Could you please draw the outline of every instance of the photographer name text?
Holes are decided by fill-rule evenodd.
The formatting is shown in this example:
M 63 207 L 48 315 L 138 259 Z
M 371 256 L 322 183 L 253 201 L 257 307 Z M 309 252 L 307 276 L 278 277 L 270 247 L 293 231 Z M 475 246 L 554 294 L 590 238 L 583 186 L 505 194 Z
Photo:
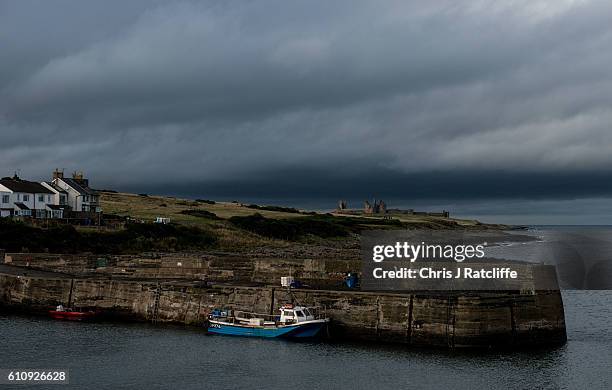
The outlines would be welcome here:
M 460 267 L 455 270 L 445 269 L 447 268 L 436 269 L 431 267 L 413 268 L 407 268 L 403 267 L 391 270 L 386 270 L 379 267 L 373 269 L 373 277 L 376 279 L 518 279 L 518 272 L 508 267 L 479 268 L 477 267 Z

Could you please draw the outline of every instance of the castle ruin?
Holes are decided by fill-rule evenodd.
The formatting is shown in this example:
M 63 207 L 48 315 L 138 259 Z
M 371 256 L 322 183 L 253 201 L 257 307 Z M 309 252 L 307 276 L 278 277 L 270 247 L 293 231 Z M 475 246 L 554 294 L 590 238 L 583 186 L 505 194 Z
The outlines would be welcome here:
M 387 212 L 386 203 L 382 200 L 377 201 L 375 198 L 373 204 L 370 204 L 370 202 L 366 200 L 364 203 L 364 214 L 384 214 Z

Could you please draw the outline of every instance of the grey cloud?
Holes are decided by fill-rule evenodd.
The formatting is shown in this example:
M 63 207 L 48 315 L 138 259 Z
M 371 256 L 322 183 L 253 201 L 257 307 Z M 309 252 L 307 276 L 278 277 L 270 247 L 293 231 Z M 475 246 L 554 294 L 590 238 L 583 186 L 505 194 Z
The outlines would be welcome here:
M 76 2 L 54 3 L 0 3 L 0 35 L 10 37 L 5 60 L 0 63 L 0 162 L 7 170 L 20 169 L 31 176 L 46 175 L 50 167 L 83 168 L 107 186 L 155 186 L 170 182 L 217 183 L 234 180 L 247 186 L 258 186 L 246 179 L 273 176 L 280 170 L 318 172 L 308 177 L 312 186 L 322 185 L 339 174 L 358 184 L 361 173 L 379 170 L 396 174 L 509 172 L 513 175 L 609 172 L 612 161 L 611 113 L 612 84 L 612 6 L 605 2 L 529 2 L 501 5 L 482 3 L 432 2 L 316 1 L 294 2 L 275 1 L 231 2 L 123 2 L 107 3 L 93 10 Z M 266 185 L 290 185 L 290 173 Z

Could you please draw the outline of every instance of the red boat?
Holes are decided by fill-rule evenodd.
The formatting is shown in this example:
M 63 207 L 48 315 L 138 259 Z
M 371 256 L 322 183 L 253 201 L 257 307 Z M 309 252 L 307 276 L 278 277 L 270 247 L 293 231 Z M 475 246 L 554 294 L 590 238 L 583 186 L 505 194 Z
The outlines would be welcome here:
M 60 320 L 73 320 L 78 321 L 87 320 L 93 318 L 97 315 L 97 312 L 92 310 L 77 310 L 69 308 L 64 308 L 61 304 L 54 310 L 50 310 L 49 314 L 52 318 Z

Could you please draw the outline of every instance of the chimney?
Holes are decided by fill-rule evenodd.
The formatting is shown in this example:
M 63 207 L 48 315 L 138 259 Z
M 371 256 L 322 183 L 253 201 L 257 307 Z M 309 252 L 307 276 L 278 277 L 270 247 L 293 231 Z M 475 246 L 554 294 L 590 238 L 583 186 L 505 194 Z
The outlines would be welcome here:
M 62 179 L 64 178 L 64 174 L 63 169 L 61 172 L 57 167 L 53 172 L 53 179 Z
M 88 179 L 85 179 L 82 171 L 78 172 L 75 171 L 73 174 L 73 178 L 75 182 L 76 182 L 80 185 L 86 187 L 88 187 Z

